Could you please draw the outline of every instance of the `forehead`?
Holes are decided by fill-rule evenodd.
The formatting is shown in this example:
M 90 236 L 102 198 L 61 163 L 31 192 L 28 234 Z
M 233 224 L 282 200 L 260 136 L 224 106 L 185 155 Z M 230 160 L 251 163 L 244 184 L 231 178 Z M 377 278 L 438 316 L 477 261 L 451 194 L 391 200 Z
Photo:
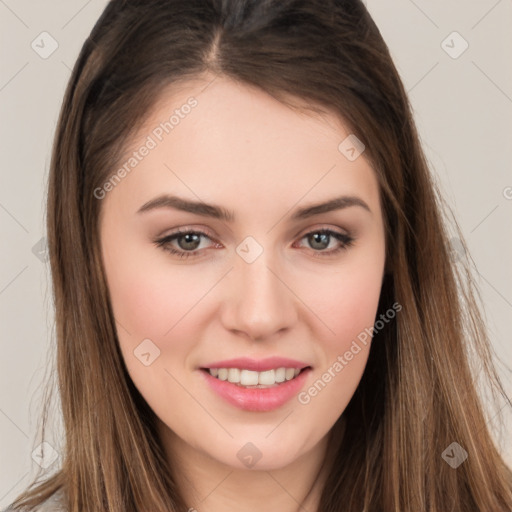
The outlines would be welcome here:
M 351 162 L 338 147 L 351 133 L 336 114 L 328 112 L 320 114 L 292 109 L 260 89 L 223 78 L 216 78 L 211 81 L 189 81 L 165 90 L 144 122 L 120 165 L 126 164 L 131 156 L 137 160 L 129 175 L 116 189 L 114 195 L 124 194 L 141 204 L 157 194 L 176 193 L 206 202 L 223 203 L 232 211 L 267 209 L 269 203 L 296 204 L 303 197 L 306 203 L 328 199 L 340 194 L 356 194 L 363 197 L 366 202 L 378 205 L 378 187 L 374 172 L 363 155 Z M 132 155 L 144 146 L 152 147 L 141 157 Z

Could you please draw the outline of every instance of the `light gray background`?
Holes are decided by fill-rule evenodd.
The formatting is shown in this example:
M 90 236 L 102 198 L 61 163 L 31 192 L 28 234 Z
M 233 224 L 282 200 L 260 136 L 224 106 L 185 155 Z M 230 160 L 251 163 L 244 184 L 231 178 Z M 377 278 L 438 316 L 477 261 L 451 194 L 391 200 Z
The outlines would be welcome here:
M 512 367 L 512 349 L 509 323 L 512 316 L 512 174 L 510 165 L 512 161 L 512 44 L 512 0 L 436 0 L 368 0 L 367 5 L 388 44 L 409 94 L 422 140 L 434 173 L 458 221 L 478 270 L 478 283 L 493 344 L 498 355 L 508 367 Z M 37 466 L 33 451 L 39 444 L 38 418 L 42 393 L 39 389 L 52 356 L 51 349 L 53 322 L 48 264 L 41 260 L 38 243 L 44 235 L 44 201 L 52 138 L 65 86 L 81 46 L 106 4 L 106 0 L 50 0 L 43 2 L 23 0 L 0 0 L 1 47 L 0 95 L 1 141 L 0 236 L 2 241 L 0 275 L 1 362 L 0 377 L 0 507 L 6 507 L 26 485 Z M 503 398 L 498 405 L 506 421 L 506 428 L 496 438 L 508 462 L 512 464 L 511 413 Z M 40 53 L 52 49 L 49 37 L 39 35 L 46 30 L 59 45 L 55 52 L 44 60 L 31 46 L 32 41 Z M 509 369 L 499 368 L 508 393 L 512 396 L 512 377 Z M 61 424 L 57 418 L 52 445 L 58 454 Z M 457 58 L 451 58 L 463 48 L 464 40 L 450 35 L 456 30 L 470 46 Z M 42 463 L 51 461 L 52 451 L 48 450 Z M 57 458 L 47 471 L 54 471 L 59 462 Z M 494 428 L 498 415 L 489 421 Z

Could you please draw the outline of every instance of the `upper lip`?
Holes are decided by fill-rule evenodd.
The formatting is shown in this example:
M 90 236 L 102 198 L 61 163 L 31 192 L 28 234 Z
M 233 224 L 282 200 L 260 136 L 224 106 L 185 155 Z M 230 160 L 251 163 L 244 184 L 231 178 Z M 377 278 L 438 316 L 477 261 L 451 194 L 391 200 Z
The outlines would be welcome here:
M 311 366 L 306 363 L 297 360 L 276 356 L 260 359 L 255 359 L 244 357 L 232 359 L 213 362 L 203 366 L 200 368 L 233 368 L 246 369 L 260 372 L 281 367 L 302 369 Z

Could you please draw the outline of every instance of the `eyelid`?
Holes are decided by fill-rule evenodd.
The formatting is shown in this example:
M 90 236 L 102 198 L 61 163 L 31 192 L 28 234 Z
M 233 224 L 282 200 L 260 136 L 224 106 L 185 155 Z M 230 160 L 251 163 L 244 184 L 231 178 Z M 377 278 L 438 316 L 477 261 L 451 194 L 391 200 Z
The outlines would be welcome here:
M 155 237 L 154 241 L 160 241 L 177 235 L 193 233 L 201 234 L 213 241 L 218 237 L 208 228 L 204 226 L 191 226 L 188 226 L 176 228 L 170 232 L 164 231 L 165 235 L 159 235 Z M 310 233 L 320 231 L 332 231 L 348 237 L 355 235 L 352 232 L 341 228 L 323 224 L 318 224 L 299 230 L 293 237 L 294 242 L 298 238 L 302 238 Z
M 166 238 L 166 237 L 181 233 L 199 232 L 203 232 L 209 236 L 214 237 L 216 236 L 211 229 L 203 225 L 185 225 L 187 226 L 182 226 L 175 228 L 167 229 L 162 231 L 163 235 L 157 235 L 157 238 Z
M 218 243 L 216 239 L 219 238 L 211 230 L 205 227 L 201 226 L 188 226 L 184 227 L 180 227 L 170 231 L 165 231 L 166 234 L 155 237 L 153 240 L 156 244 L 156 242 L 168 240 L 169 238 L 176 237 L 180 235 L 191 234 L 198 234 L 204 237 L 209 239 L 213 242 Z
M 295 235 L 295 239 L 299 237 L 301 238 L 313 232 L 322 231 L 332 231 L 341 235 L 352 236 L 350 235 L 354 234 L 349 231 L 338 226 L 331 226 L 333 225 L 318 223 L 320 224 L 313 225 L 301 230 Z

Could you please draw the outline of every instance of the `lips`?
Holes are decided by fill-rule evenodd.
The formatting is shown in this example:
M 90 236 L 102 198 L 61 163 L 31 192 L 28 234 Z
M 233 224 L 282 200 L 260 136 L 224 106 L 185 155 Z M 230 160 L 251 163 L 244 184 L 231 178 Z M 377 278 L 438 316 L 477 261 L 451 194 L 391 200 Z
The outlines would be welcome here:
M 277 356 L 259 360 L 247 358 L 239 358 L 213 362 L 199 368 L 200 372 L 209 388 L 216 394 L 232 405 L 243 410 L 257 412 L 271 411 L 282 406 L 290 400 L 303 388 L 305 382 L 312 370 L 311 366 L 301 361 Z M 252 380 L 248 381 L 250 385 L 245 386 L 238 382 L 234 383 L 228 381 L 225 374 L 219 380 L 220 373 L 224 374 L 241 373 L 240 377 L 243 381 L 242 372 L 247 372 L 249 378 L 253 378 L 255 374 L 269 379 L 271 373 L 277 378 L 277 371 L 284 368 L 293 373 L 289 375 L 289 379 L 275 379 L 274 383 L 269 385 L 259 384 Z

